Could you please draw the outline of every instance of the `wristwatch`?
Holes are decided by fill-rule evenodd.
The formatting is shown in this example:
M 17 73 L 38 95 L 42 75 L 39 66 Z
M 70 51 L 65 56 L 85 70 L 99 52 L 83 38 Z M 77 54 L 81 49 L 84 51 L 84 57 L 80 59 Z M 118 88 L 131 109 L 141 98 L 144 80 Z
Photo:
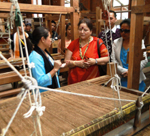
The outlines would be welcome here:
M 95 64 L 97 64 L 97 59 L 95 59 Z

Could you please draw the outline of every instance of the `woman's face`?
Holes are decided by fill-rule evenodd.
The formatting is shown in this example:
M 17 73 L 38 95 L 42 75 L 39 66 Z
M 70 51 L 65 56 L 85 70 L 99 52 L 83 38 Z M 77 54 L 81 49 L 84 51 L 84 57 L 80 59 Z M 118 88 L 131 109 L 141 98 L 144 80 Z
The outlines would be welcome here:
M 121 37 L 125 40 L 129 40 L 130 36 L 130 26 L 126 23 L 122 24 L 122 25 L 120 29 L 120 31 Z
M 22 34 L 22 30 L 21 26 L 18 26 L 20 34 L 21 32 Z M 23 22 L 23 28 L 25 31 L 25 24 Z
M 89 38 L 92 33 L 92 32 L 88 27 L 86 23 L 81 23 L 78 30 L 79 32 L 79 36 L 82 40 L 86 40 L 89 39 Z
M 71 25 L 69 25 L 66 32 L 68 37 L 71 37 Z
M 45 38 L 43 42 L 45 46 L 45 48 L 50 48 L 51 44 L 51 34 L 49 33 L 47 38 L 46 39 Z

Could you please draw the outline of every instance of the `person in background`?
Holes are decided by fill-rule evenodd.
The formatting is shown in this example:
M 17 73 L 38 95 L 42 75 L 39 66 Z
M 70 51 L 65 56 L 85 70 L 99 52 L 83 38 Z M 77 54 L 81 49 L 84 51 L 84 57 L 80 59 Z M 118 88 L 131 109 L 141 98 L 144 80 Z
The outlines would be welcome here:
M 68 23 L 66 26 L 66 31 L 65 44 L 65 50 L 66 50 L 69 45 L 71 42 L 71 23 Z M 59 40 L 58 47 L 58 53 L 62 53 L 63 51 L 61 51 L 61 40 Z M 64 52 L 65 52 L 65 51 L 64 51 Z
M 23 32 L 21 26 L 18 26 L 19 29 L 20 39 L 18 34 L 17 32 L 12 35 L 11 38 L 12 39 L 10 52 L 11 56 L 11 58 L 17 58 L 21 57 L 21 51 L 19 43 L 19 40 L 20 40 L 21 43 L 21 47 L 23 51 L 23 57 L 26 57 L 25 46 L 23 35 Z M 28 34 L 25 32 L 24 31 L 25 37 L 26 38 L 28 38 Z M 23 28 L 25 31 L 25 25 L 23 22 Z
M 112 10 L 109 10 L 109 14 L 108 21 L 107 19 L 105 23 L 107 28 L 107 29 L 101 32 L 100 32 L 98 37 L 102 39 L 105 45 L 107 45 L 108 42 L 108 47 L 107 48 L 109 52 L 109 56 L 110 56 L 112 51 L 111 38 L 109 26 L 109 19 L 110 17 L 110 22 L 112 35 L 112 39 L 113 41 L 118 38 L 121 37 L 120 33 L 119 28 L 117 28 L 115 24 L 117 20 L 116 17 L 116 12 Z M 106 41 L 105 32 L 107 36 L 107 44 Z
M 25 30 L 27 34 L 28 32 L 29 38 L 32 42 L 32 38 L 31 27 L 31 23 L 26 23 L 26 27 Z
M 58 39 L 58 35 L 56 31 L 56 23 L 53 19 L 51 22 L 52 37 L 52 39 L 56 39 L 57 40 Z
M 127 58 L 127 54 L 129 50 L 130 33 L 130 19 L 127 19 L 123 20 L 120 24 L 120 29 L 121 37 L 115 40 L 114 40 L 112 52 L 112 56 L 111 54 L 112 60 L 113 62 L 117 62 L 117 72 L 118 74 L 121 78 L 121 85 L 125 87 L 127 87 L 128 70 Z M 147 58 L 146 52 L 144 52 L 143 55 L 145 58 L 145 60 L 142 60 L 140 66 L 140 71 L 139 75 L 140 73 L 139 85 L 139 89 L 140 91 L 144 91 L 146 86 L 143 80 L 147 79 L 146 78 L 142 70 L 144 68 L 148 61 Z M 142 49 L 144 49 L 145 48 L 144 41 L 143 39 L 142 41 Z
M 38 27 L 33 31 L 32 35 L 33 39 L 34 48 L 29 57 L 30 63 L 33 62 L 35 66 L 35 67 L 31 69 L 33 77 L 37 80 L 39 86 L 51 88 L 59 88 L 60 86 L 58 75 L 59 69 L 61 65 L 61 61 L 60 60 L 54 61 L 52 57 L 46 49 L 46 48 L 50 48 L 51 44 L 51 35 L 49 31 L 46 28 L 42 27 Z M 45 90 L 40 90 L 40 92 L 43 92 L 47 90 Z
M 94 37 L 91 36 L 92 32 L 92 27 L 93 29 L 92 23 L 90 19 L 85 18 L 81 20 L 80 20 L 78 24 L 79 38 L 71 42 L 67 49 L 66 55 L 65 57 L 65 61 L 69 67 L 68 82 L 68 84 L 71 84 L 86 80 L 94 78 L 100 76 L 100 74 L 98 69 L 98 65 L 103 65 L 107 63 L 109 59 L 108 54 L 108 52 L 105 45 L 103 44 L 100 46 L 100 50 L 99 51 L 101 55 L 101 57 L 100 59 L 98 55 L 97 42 L 98 38 Z M 99 41 L 99 43 L 103 43 L 103 42 L 100 38 Z

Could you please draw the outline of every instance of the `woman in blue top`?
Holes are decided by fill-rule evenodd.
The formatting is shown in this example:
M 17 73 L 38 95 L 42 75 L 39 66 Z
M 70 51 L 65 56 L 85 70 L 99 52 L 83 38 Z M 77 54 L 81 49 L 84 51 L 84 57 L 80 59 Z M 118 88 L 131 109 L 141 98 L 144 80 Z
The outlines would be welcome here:
M 58 75 L 58 71 L 61 65 L 61 61 L 60 60 L 54 61 L 52 57 L 46 49 L 46 48 L 50 48 L 51 44 L 51 36 L 49 32 L 46 28 L 42 27 L 38 27 L 33 31 L 32 36 L 33 41 L 32 41 L 34 45 L 34 48 L 29 57 L 31 63 L 32 61 L 36 67 L 32 68 L 32 73 L 33 77 L 37 80 L 39 86 L 53 88 L 59 88 L 60 86 Z M 47 91 L 45 90 L 40 90 L 40 92 Z
M 130 33 L 130 19 L 127 19 L 123 20 L 120 24 L 120 30 L 121 38 L 119 38 L 115 40 L 114 41 L 113 45 L 112 60 L 113 60 L 118 63 L 117 66 L 117 73 L 120 75 L 121 79 L 121 85 L 127 87 L 128 68 L 127 59 L 127 54 L 129 50 Z M 147 60 L 146 51 L 144 54 L 143 52 L 143 57 L 145 57 L 145 60 L 142 60 L 140 66 L 140 74 L 139 85 L 139 89 L 140 91 L 144 91 L 146 86 L 143 80 L 147 79 L 146 78 L 143 72 L 142 71 L 143 67 L 144 68 L 148 61 Z M 145 48 L 144 42 L 142 39 L 142 49 Z

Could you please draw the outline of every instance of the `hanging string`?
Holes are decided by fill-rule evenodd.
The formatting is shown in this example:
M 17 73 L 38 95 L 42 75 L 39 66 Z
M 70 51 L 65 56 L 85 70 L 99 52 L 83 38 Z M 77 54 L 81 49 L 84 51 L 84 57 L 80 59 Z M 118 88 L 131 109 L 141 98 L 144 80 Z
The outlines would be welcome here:
M 55 38 L 58 27 L 60 23 L 61 17 L 61 13 L 59 16 L 58 24 L 57 22 L 56 28 L 56 32 L 54 34 L 54 40 L 52 40 L 52 44 L 55 40 Z
M 25 62 L 23 54 L 23 50 L 21 46 L 20 36 L 19 29 L 17 26 L 18 39 L 16 40 L 19 40 L 19 44 L 20 48 L 22 61 L 23 65 L 24 73 L 25 71 L 25 76 L 27 76 L 27 70 L 26 72 Z

